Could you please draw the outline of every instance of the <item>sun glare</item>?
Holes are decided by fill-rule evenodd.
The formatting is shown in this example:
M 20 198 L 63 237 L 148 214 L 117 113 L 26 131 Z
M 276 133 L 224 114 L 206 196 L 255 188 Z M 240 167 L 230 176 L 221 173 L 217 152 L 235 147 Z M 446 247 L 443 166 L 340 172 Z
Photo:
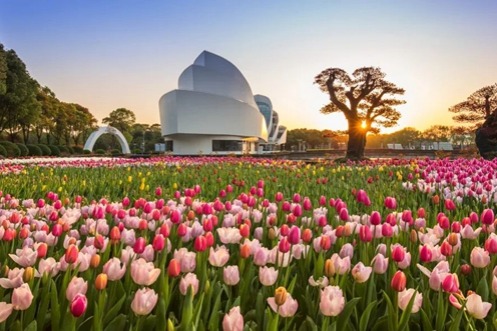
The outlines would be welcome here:
M 365 120 L 363 120 L 361 126 L 361 128 L 365 129 L 367 125 Z

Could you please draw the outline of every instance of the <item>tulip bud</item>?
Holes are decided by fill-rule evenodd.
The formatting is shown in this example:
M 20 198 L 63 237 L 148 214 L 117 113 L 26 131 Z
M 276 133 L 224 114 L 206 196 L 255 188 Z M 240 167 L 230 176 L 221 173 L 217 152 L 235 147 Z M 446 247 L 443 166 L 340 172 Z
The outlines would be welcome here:
M 240 257 L 245 259 L 249 257 L 251 252 L 251 248 L 249 244 L 244 244 L 240 246 Z
M 44 258 L 46 256 L 48 248 L 48 245 L 45 243 L 40 243 L 38 247 L 37 248 L 37 257 L 40 258 Z
M 107 274 L 103 273 L 101 273 L 96 277 L 95 282 L 95 288 L 98 290 L 102 290 L 106 288 L 107 284 L 108 278 Z
M 276 238 L 276 233 L 274 228 L 269 228 L 268 233 L 268 237 L 271 241 L 272 240 Z
M 394 275 L 392 278 L 391 285 L 392 289 L 393 289 L 398 292 L 402 292 L 406 287 L 407 280 L 406 276 L 402 271 L 398 270 Z
M 92 268 L 96 268 L 100 265 L 101 257 L 100 255 L 96 254 L 92 256 L 90 260 L 90 265 Z
M 180 273 L 181 269 L 179 261 L 173 258 L 173 259 L 170 260 L 168 267 L 168 275 L 171 277 L 177 277 Z
M 457 233 L 451 232 L 448 237 L 447 239 L 448 243 L 452 246 L 456 246 L 459 242 L 459 239 Z
M 197 237 L 196 237 L 194 241 L 194 249 L 198 252 L 202 252 L 206 250 L 207 248 L 207 242 L 205 236 L 201 235 Z
M 155 251 L 158 252 L 162 251 L 164 249 L 165 245 L 165 239 L 163 235 L 161 234 L 157 234 L 154 238 L 152 242 L 152 246 Z
M 410 234 L 410 240 L 412 243 L 416 243 L 418 240 L 418 235 L 416 230 L 415 229 L 411 229 Z
M 65 262 L 69 264 L 72 264 L 76 262 L 78 258 L 79 252 L 79 250 L 77 246 L 73 244 L 70 244 L 65 253 Z
M 392 259 L 396 262 L 398 263 L 403 261 L 405 257 L 405 252 L 404 247 L 400 246 L 395 246 L 392 252 Z
M 374 211 L 371 213 L 370 220 L 371 225 L 375 225 L 374 226 L 382 224 L 381 223 L 381 216 L 379 212 L 378 211 Z
M 452 255 L 453 251 L 452 252 L 452 247 L 449 243 L 448 241 L 445 241 L 441 244 L 440 249 L 441 254 L 447 257 Z
M 34 277 L 34 268 L 29 266 L 25 268 L 23 275 L 23 281 L 26 283 L 30 282 Z
M 286 287 L 278 287 L 275 291 L 275 295 L 274 300 L 275 298 L 275 303 L 279 306 L 283 305 L 285 303 L 288 294 L 285 288 Z
M 471 266 L 468 264 L 464 264 L 460 266 L 461 273 L 465 276 L 467 276 L 471 274 L 472 270 Z
M 439 204 L 440 200 L 440 197 L 438 195 L 434 195 L 432 198 L 432 202 L 435 204 Z
M 302 234 L 302 238 L 303 242 L 308 243 L 312 240 L 312 230 L 308 228 L 307 228 L 303 230 Z
M 332 277 L 335 273 L 335 269 L 333 263 L 334 262 L 330 259 L 328 259 L 325 261 L 324 270 L 324 274 L 328 277 Z
M 70 311 L 73 316 L 77 318 L 83 315 L 85 312 L 87 308 L 87 299 L 85 295 L 83 294 L 76 294 L 70 305 Z

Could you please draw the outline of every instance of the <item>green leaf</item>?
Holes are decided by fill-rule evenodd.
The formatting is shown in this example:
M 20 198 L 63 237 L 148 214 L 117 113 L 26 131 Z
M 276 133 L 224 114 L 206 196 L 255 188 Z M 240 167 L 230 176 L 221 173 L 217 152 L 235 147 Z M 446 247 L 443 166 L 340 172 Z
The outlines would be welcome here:
M 307 324 L 310 329 L 311 331 L 318 331 L 318 328 L 316 324 L 312 319 L 310 316 L 307 316 L 305 323 L 302 323 L 302 327 L 301 328 L 305 325 L 303 324 Z M 305 330 L 309 330 L 309 329 L 305 329 Z
M 51 292 L 50 290 L 51 298 L 51 330 L 54 331 L 58 331 L 59 329 L 60 317 L 61 314 L 60 307 L 57 294 L 57 288 L 55 283 L 53 279 L 51 279 Z
M 103 325 L 105 325 L 112 321 L 119 312 L 126 298 L 127 297 L 123 295 L 117 302 L 105 315 L 103 321 Z
M 454 319 L 451 323 L 451 325 L 449 329 L 449 331 L 456 331 L 460 329 L 459 327 L 460 325 L 461 319 L 463 315 L 464 311 L 464 310 L 462 307 L 457 313 Z
M 50 302 L 51 297 L 50 297 L 49 293 L 52 282 L 48 281 L 43 287 L 42 291 L 41 298 L 37 314 L 38 316 L 36 321 L 40 331 L 44 330 L 45 323 L 48 309 Z
M 149 315 L 145 320 L 143 326 L 143 330 L 152 330 L 154 329 L 156 325 L 157 317 L 154 315 Z
M 35 320 L 33 320 L 28 326 L 24 328 L 24 331 L 33 331 L 37 330 L 37 321 Z
M 111 331 L 120 330 L 124 330 L 126 325 L 127 320 L 127 316 L 123 314 L 120 314 L 112 320 L 109 324 L 104 330 L 105 331 Z
M 488 301 L 489 293 L 489 289 L 486 277 L 482 277 L 480 280 L 476 290 L 477 294 L 479 294 L 482 298 L 483 301 Z
M 415 299 L 417 292 L 418 291 L 415 291 L 412 296 L 406 308 L 403 312 L 401 316 L 400 321 L 398 328 L 399 331 L 402 331 L 407 326 L 411 313 L 412 309 Z
M 210 330 L 214 330 L 219 328 L 219 319 L 220 309 L 221 297 L 222 291 L 218 291 L 217 294 L 214 304 L 210 313 L 211 314 L 209 320 L 208 325 L 208 329 Z
M 338 317 L 337 325 L 339 330 L 345 330 L 346 326 L 350 322 L 349 319 L 355 308 L 355 307 L 360 300 L 360 298 L 356 297 L 347 302 L 343 310 Z
M 397 317 L 396 311 L 397 307 L 394 308 L 394 307 L 389 297 L 385 291 L 383 291 L 383 295 L 387 304 L 387 309 L 388 313 L 387 315 L 389 316 L 388 321 L 389 330 L 392 331 L 397 331 L 397 324 L 396 315 Z
M 384 331 L 384 330 L 389 328 L 389 327 L 388 323 L 391 318 L 389 315 L 384 315 L 378 319 L 374 325 L 371 330 L 374 331 Z
M 430 319 L 429 319 L 427 314 L 422 308 L 420 311 L 422 325 L 422 329 L 425 330 L 432 330 L 432 327 Z
M 362 314 L 361 319 L 360 317 L 359 330 L 362 331 L 367 331 L 368 329 L 369 319 L 371 312 L 376 306 L 377 305 L 377 301 L 370 302 Z

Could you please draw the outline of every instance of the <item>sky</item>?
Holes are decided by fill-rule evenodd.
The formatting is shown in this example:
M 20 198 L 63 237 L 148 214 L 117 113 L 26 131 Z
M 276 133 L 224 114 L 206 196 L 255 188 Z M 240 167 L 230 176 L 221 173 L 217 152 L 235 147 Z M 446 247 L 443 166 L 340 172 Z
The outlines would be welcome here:
M 32 77 L 52 90 L 61 101 L 75 103 L 87 107 L 99 122 L 116 108 L 126 108 L 135 112 L 138 123 L 159 123 L 158 99 L 164 94 L 177 88 L 179 74 L 205 49 L 219 55 L 236 65 L 248 81 L 254 94 L 264 94 L 272 100 L 273 108 L 280 114 L 280 123 L 291 129 L 301 128 L 343 130 L 347 126 L 342 114 L 323 115 L 318 110 L 330 100 L 313 82 L 315 76 L 326 68 L 337 67 L 351 73 L 359 67 L 380 67 L 386 74 L 386 79 L 405 89 L 405 104 L 397 108 L 403 114 L 396 127 L 381 132 L 392 132 L 409 126 L 422 130 L 436 124 L 453 125 L 448 108 L 464 100 L 472 93 L 480 88 L 497 82 L 497 0 L 404 0 L 264 0 L 171 0 L 167 1 L 109 0 L 105 1 L 81 0 L 64 1 L 0 0 L 0 42 L 8 49 L 13 49 L 25 63 Z

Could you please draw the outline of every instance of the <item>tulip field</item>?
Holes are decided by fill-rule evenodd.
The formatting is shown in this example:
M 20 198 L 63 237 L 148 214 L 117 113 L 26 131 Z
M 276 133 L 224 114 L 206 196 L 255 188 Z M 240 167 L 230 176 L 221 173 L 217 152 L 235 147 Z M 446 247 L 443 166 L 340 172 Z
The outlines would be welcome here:
M 0 160 L 0 330 L 58 331 L 87 330 L 352 330 L 356 331 L 377 330 L 497 330 L 497 242 L 495 210 L 497 203 L 497 159 L 450 159 L 374 160 L 357 163 L 334 164 L 332 160 L 311 163 L 244 157 L 201 157 L 197 158 L 159 157 L 147 159 L 89 158 Z

